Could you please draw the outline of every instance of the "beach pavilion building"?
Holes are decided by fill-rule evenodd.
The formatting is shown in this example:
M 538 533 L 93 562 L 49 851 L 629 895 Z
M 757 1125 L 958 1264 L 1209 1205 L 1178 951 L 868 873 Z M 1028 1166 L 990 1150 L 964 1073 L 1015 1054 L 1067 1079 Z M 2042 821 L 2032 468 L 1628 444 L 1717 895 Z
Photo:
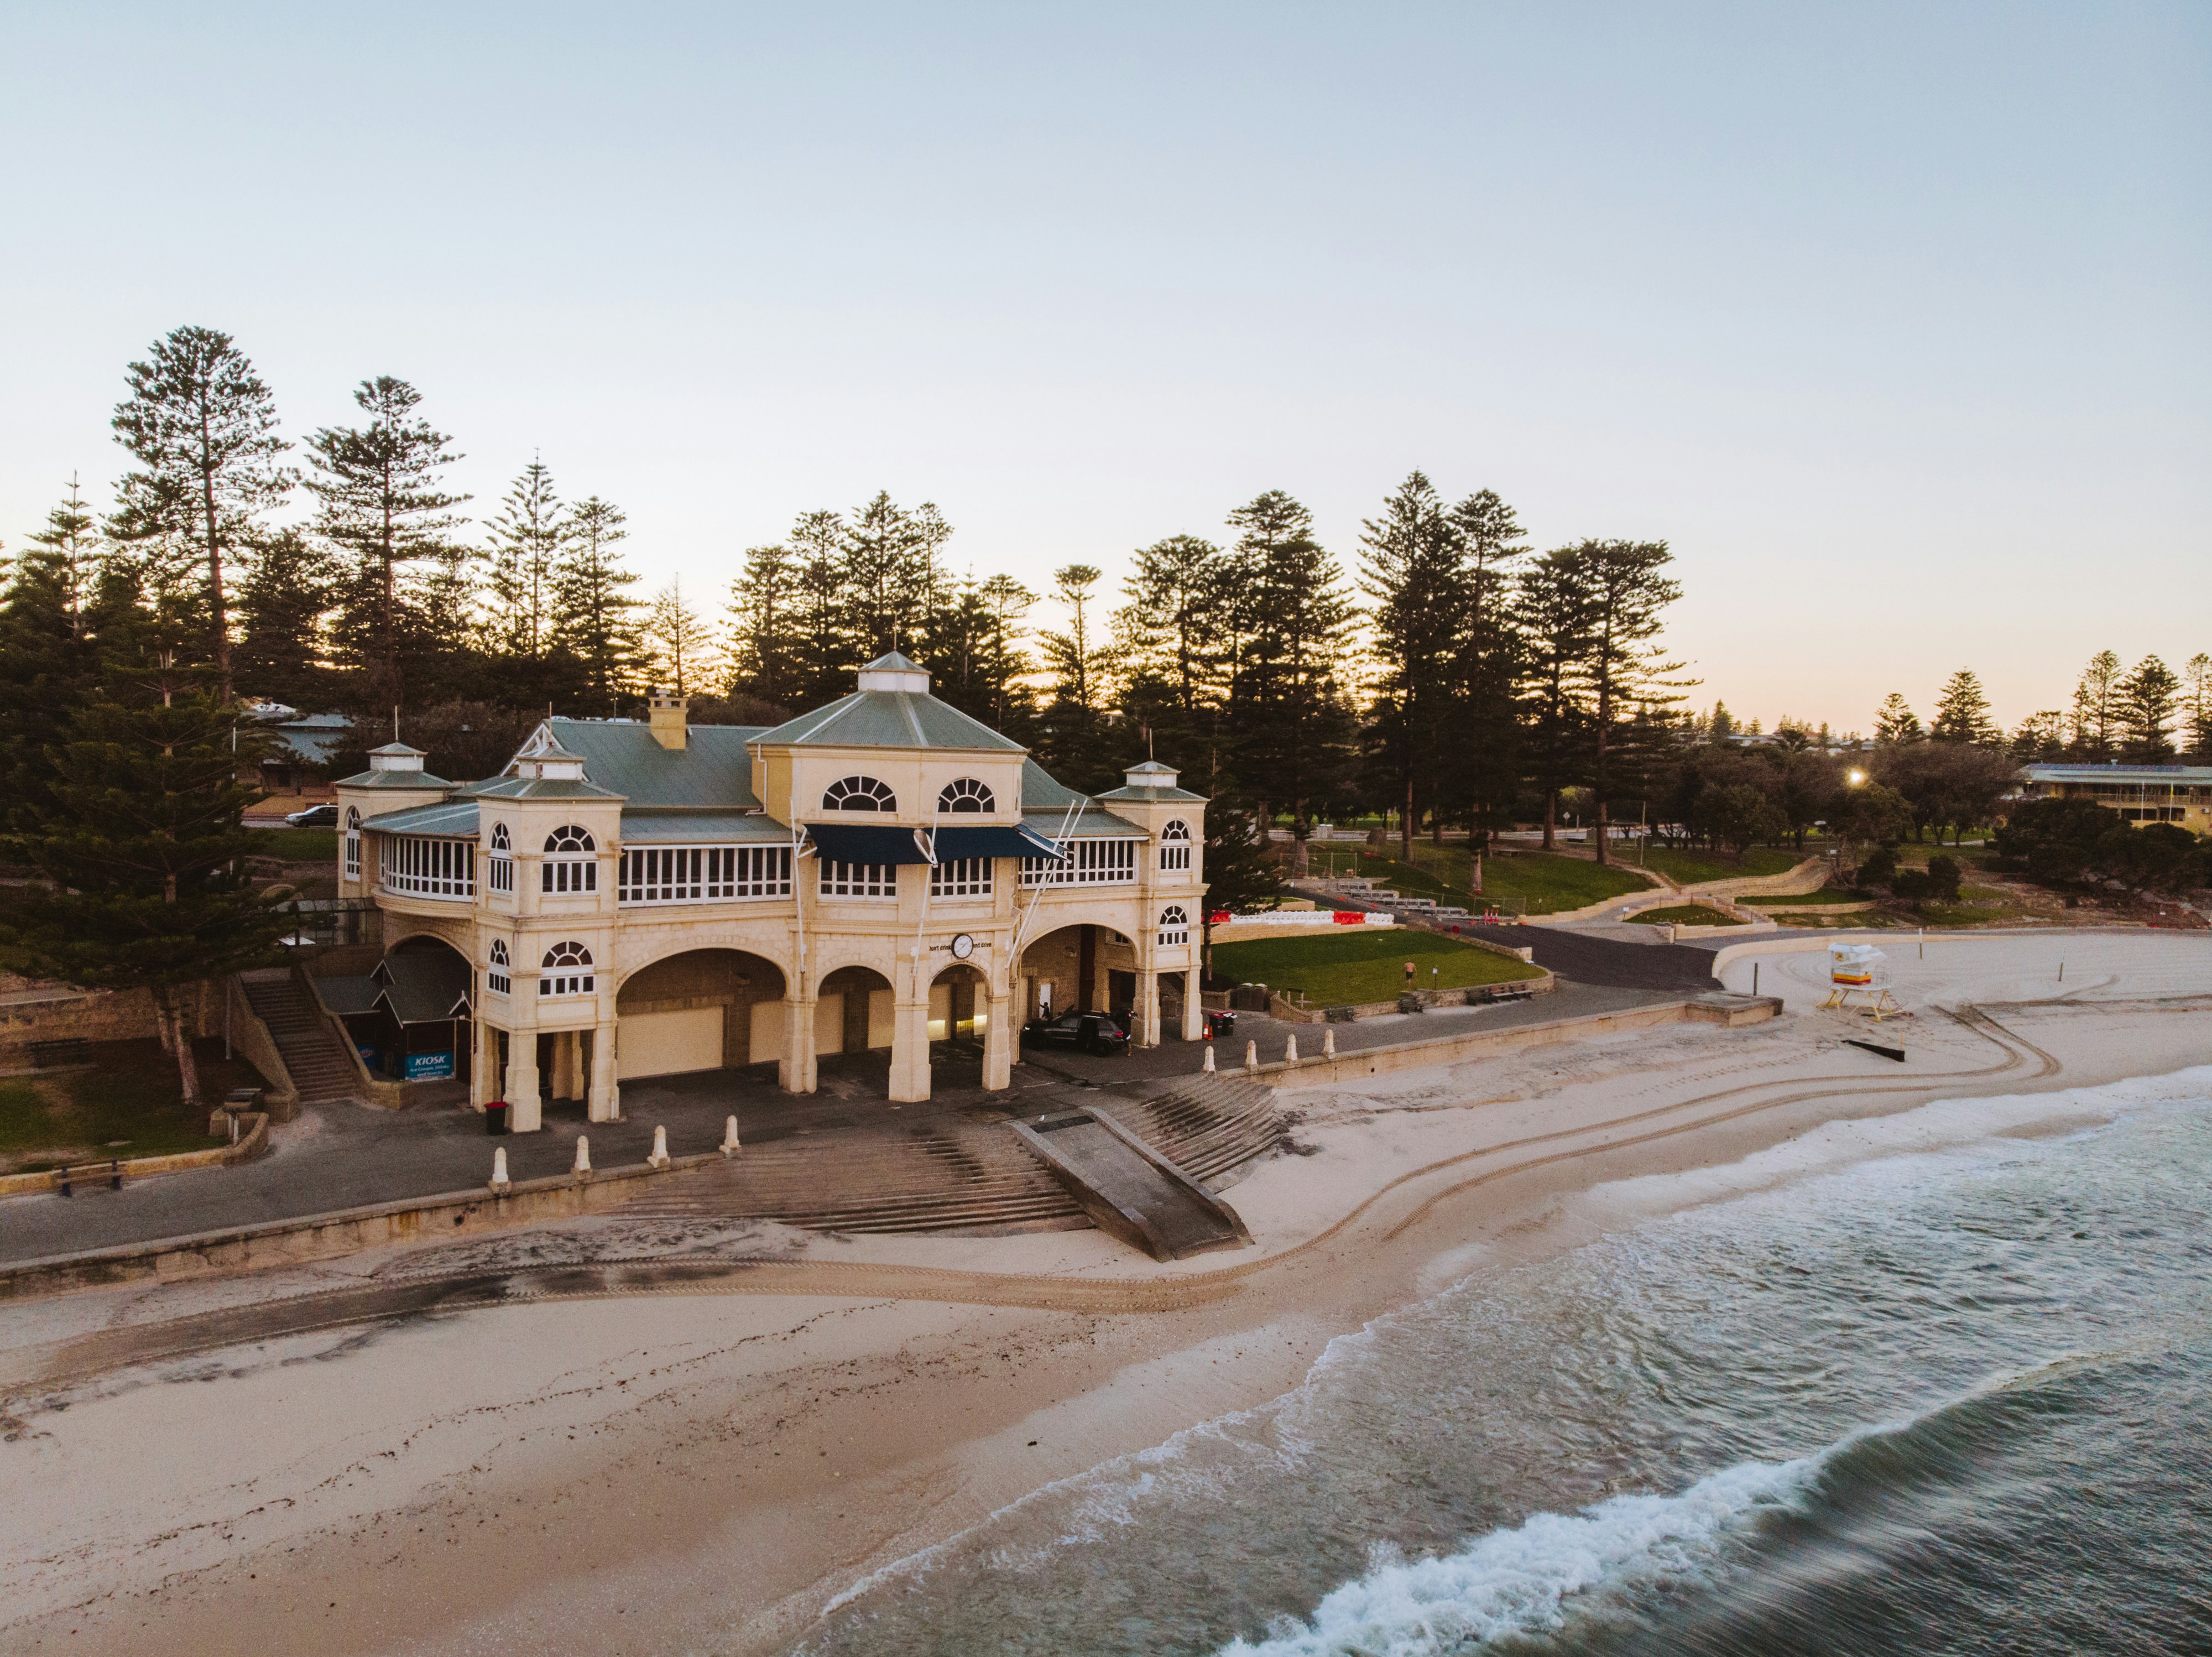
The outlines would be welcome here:
M 895 653 L 862 667 L 856 692 L 774 728 L 689 727 L 684 699 L 655 695 L 647 722 L 546 719 L 495 779 L 452 783 L 426 773 L 422 752 L 395 742 L 371 753 L 371 771 L 338 783 L 340 895 L 374 901 L 387 953 L 449 950 L 439 984 L 466 984 L 465 998 L 438 1009 L 457 1046 L 447 1068 L 416 1039 L 406 1052 L 410 1076 L 467 1075 L 473 1104 L 505 1100 L 518 1131 L 540 1126 L 543 1100 L 585 1100 L 591 1121 L 617 1118 L 623 1081 L 773 1063 L 785 1090 L 814 1092 L 819 1057 L 888 1051 L 890 1100 L 927 1099 L 934 1042 L 980 1047 L 983 1087 L 1005 1088 L 1024 1019 L 1074 1010 L 1126 1010 L 1138 1045 L 1201 1036 L 1198 945 L 1206 801 L 1151 761 L 1129 770 L 1124 787 L 1090 798 L 1058 784 L 1018 745 L 930 695 L 928 673 Z

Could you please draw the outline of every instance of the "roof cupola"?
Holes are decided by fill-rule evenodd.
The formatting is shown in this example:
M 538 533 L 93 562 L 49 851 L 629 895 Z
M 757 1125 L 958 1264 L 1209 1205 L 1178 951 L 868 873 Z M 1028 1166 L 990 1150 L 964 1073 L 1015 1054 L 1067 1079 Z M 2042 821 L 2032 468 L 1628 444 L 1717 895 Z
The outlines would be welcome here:
M 422 772 L 426 753 L 395 740 L 373 750 L 368 755 L 371 771 L 391 772 Z
M 877 659 L 858 670 L 858 689 L 861 691 L 899 691 L 928 693 L 931 682 L 930 674 L 898 652 L 893 651 Z

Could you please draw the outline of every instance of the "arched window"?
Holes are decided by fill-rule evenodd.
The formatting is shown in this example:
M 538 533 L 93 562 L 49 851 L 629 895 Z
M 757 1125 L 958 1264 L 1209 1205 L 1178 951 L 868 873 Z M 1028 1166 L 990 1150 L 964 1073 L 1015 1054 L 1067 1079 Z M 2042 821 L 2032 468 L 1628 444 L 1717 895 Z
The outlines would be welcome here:
M 508 831 L 503 822 L 494 825 L 491 841 L 491 849 L 495 853 L 504 854 L 511 852 L 511 841 Z
M 827 788 L 823 797 L 823 810 L 832 811 L 895 813 L 897 808 L 894 791 L 878 779 L 862 776 L 851 776 L 841 779 Z
M 1191 867 L 1191 838 L 1188 825 L 1181 819 L 1174 819 L 1166 824 L 1160 832 L 1159 866 L 1162 872 L 1187 872 Z
M 1163 911 L 1159 920 L 1158 945 L 1164 948 L 1188 944 L 1189 923 L 1185 910 L 1179 905 L 1170 905 Z
M 488 990 L 501 996 L 508 994 L 511 987 L 509 953 L 503 941 L 495 938 L 489 944 L 489 962 L 486 979 Z
M 498 893 L 511 893 L 514 890 L 514 869 L 511 839 L 507 826 L 502 823 L 494 824 L 490 842 L 490 854 L 488 863 L 489 891 Z
M 595 983 L 591 952 L 579 942 L 563 941 L 547 951 L 543 959 L 539 989 L 540 996 L 579 995 L 593 993 Z
M 552 894 L 590 893 L 596 891 L 595 839 L 586 829 L 571 824 L 556 830 L 544 842 L 545 858 L 541 866 L 541 890 Z
M 990 813 L 995 811 L 995 801 L 992 790 L 980 780 L 971 777 L 962 777 L 946 785 L 939 796 L 938 808 L 940 813 Z
M 359 879 L 361 872 L 361 840 L 360 837 L 361 814 L 356 807 L 349 807 L 346 815 L 343 848 L 344 874 L 348 879 Z

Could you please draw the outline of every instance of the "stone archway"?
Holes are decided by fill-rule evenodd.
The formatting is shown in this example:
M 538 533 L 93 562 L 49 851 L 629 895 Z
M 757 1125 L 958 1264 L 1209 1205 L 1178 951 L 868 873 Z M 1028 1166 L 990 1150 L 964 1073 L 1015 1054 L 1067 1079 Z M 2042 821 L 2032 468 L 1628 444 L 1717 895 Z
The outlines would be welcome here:
M 927 1024 L 928 1039 L 933 1045 L 942 1043 L 980 1046 L 989 1025 L 988 984 L 982 972 L 968 963 L 955 963 L 941 970 L 931 984 Z
M 817 1054 L 857 1055 L 879 1051 L 888 1052 L 894 1044 L 895 992 L 890 978 L 870 966 L 848 964 L 824 975 L 817 986 L 815 1027 Z
M 726 946 L 681 951 L 629 972 L 617 992 L 617 1078 L 623 1081 L 772 1063 L 782 1056 L 786 1020 L 786 980 L 779 966 L 763 957 Z
M 1062 926 L 1027 943 L 1013 971 L 1018 1018 L 1024 1020 L 1074 1011 L 1115 1011 L 1115 990 L 1133 986 L 1133 976 L 1116 958 L 1127 956 L 1133 947 L 1131 940 L 1115 929 L 1101 924 L 1082 923 Z
M 340 1017 L 372 1069 L 393 1080 L 428 1084 L 469 1081 L 476 1064 L 477 982 L 467 956 L 444 936 L 428 931 L 410 934 L 392 942 L 368 980 L 366 992 L 354 992 L 352 1002 L 365 1010 L 347 1010 Z

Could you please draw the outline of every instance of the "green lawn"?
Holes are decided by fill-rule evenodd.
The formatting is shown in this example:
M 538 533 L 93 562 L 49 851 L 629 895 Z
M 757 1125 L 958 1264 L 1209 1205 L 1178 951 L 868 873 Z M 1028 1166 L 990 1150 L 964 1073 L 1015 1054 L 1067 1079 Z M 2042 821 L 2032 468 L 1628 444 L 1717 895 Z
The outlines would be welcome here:
M 1645 865 L 1682 885 L 1752 876 L 1764 876 L 1783 874 L 1814 852 L 1811 846 L 1803 854 L 1790 848 L 1754 847 L 1747 850 L 1740 864 L 1727 852 L 1664 849 L 1654 845 L 1646 852 Z
M 1358 931 L 1216 945 L 1212 952 L 1214 973 L 1237 982 L 1261 983 L 1293 1001 L 1302 993 L 1312 1004 L 1329 1006 L 1378 1002 L 1395 999 L 1405 988 L 1404 963 L 1411 959 L 1418 966 L 1414 982 L 1421 989 L 1450 989 L 1538 978 L 1541 969 L 1433 933 L 1363 929 Z
M 1796 910 L 1818 908 L 1865 901 L 1874 894 L 1859 891 L 1825 888 L 1812 893 L 1794 897 L 1769 894 L 1752 894 L 1732 900 L 1744 906 Z
M 231 1087 L 261 1085 L 261 1077 L 242 1058 L 225 1063 L 220 1038 L 194 1044 L 206 1109 L 186 1111 L 174 1064 L 153 1040 L 93 1044 L 94 1069 L 0 1079 L 0 1171 L 38 1172 L 66 1163 L 157 1155 L 209 1148 L 217 1143 L 206 1134 L 208 1112 Z
M 1429 898 L 1479 911 L 1487 903 L 1508 913 L 1547 914 L 1577 909 L 1625 894 L 1650 889 L 1650 884 L 1632 872 L 1568 856 L 1537 852 L 1484 858 L 1484 892 L 1479 898 L 1469 890 L 1470 855 L 1464 843 L 1438 846 L 1416 842 L 1413 865 L 1360 851 L 1356 867 L 1348 856 L 1339 854 L 1339 868 L 1383 881 L 1402 895 Z
M 333 828 L 272 828 L 252 830 L 252 850 L 258 855 L 293 862 L 334 862 L 337 854 L 337 831 Z
M 1629 918 L 1632 923 L 1656 924 L 1668 923 L 1692 926 L 1734 926 L 1746 923 L 1701 905 L 1677 905 L 1641 911 Z

